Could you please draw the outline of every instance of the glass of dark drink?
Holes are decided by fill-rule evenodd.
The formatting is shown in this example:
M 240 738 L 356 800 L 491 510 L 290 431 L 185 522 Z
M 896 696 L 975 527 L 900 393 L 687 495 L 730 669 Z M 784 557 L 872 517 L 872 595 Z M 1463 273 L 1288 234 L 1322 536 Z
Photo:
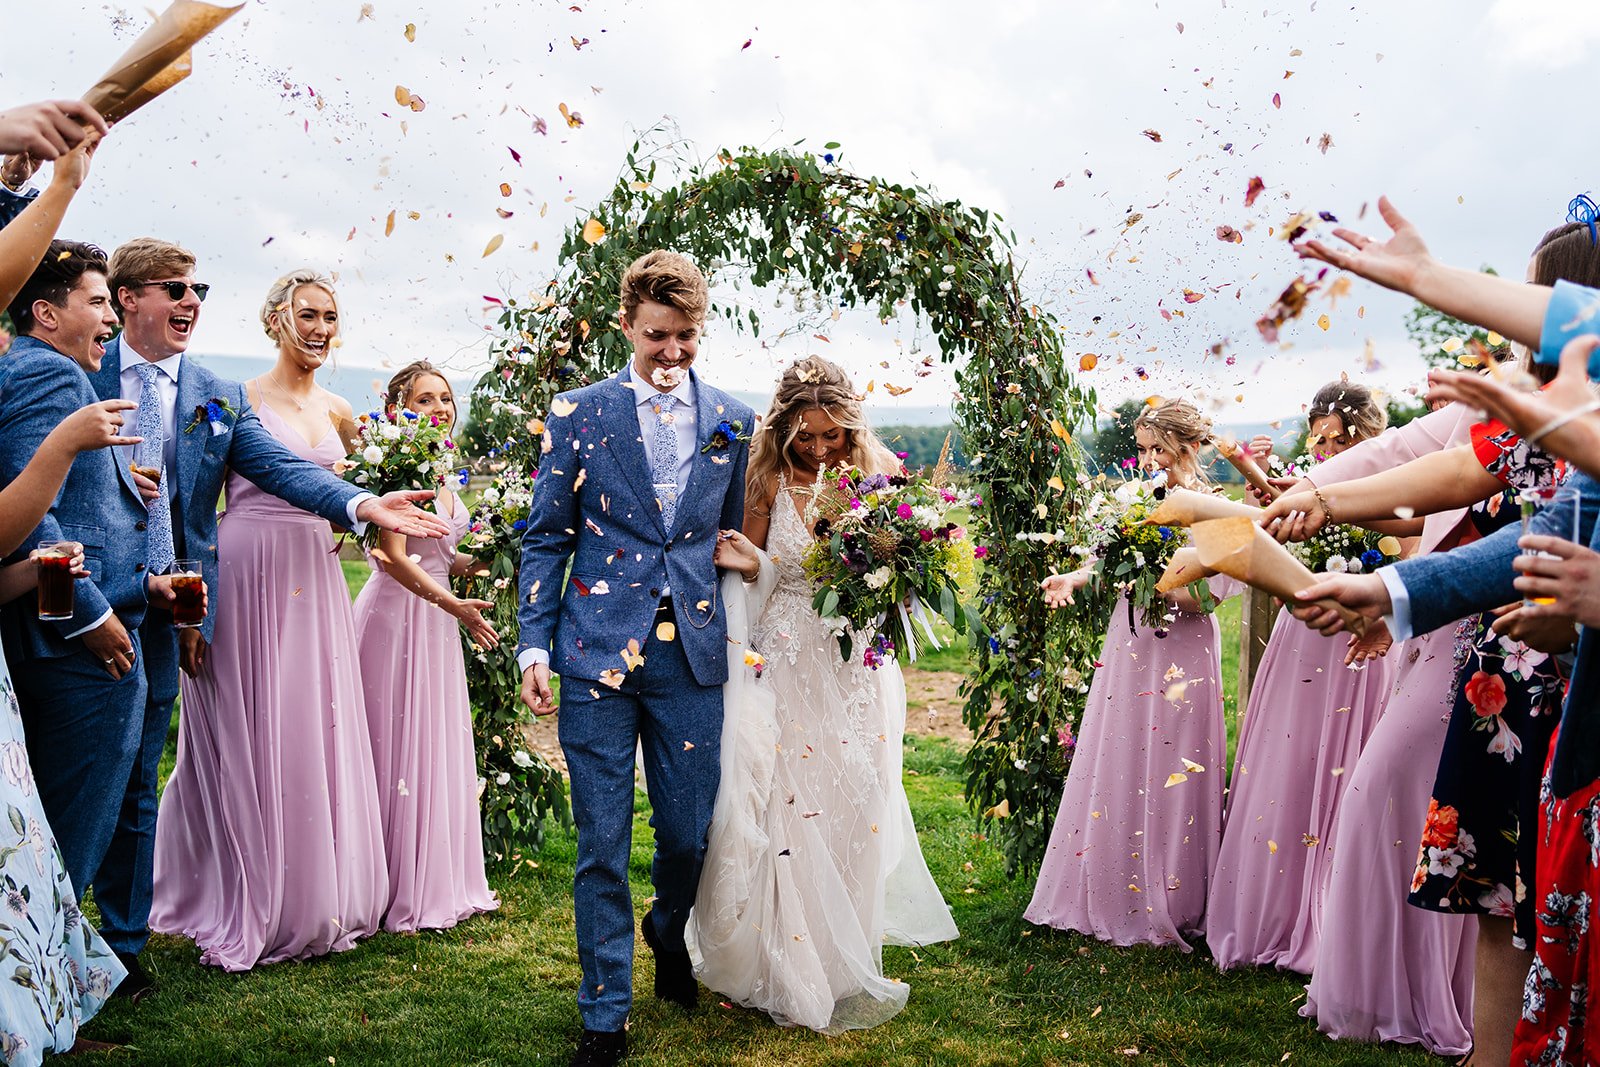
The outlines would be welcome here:
M 71 542 L 42 543 L 39 547 L 37 586 L 37 615 L 40 620 L 57 621 L 70 619 L 74 613 L 74 579 L 72 575 L 72 561 L 77 547 Z
M 135 462 L 129 462 L 129 468 L 133 473 L 141 475 L 158 484 L 161 476 L 161 469 L 158 465 L 153 467 L 147 466 L 142 466 Z
M 171 606 L 175 626 L 182 628 L 193 628 L 201 625 L 206 613 L 204 589 L 200 562 L 196 560 L 176 560 L 167 573 L 172 577 L 172 590 L 175 597 Z

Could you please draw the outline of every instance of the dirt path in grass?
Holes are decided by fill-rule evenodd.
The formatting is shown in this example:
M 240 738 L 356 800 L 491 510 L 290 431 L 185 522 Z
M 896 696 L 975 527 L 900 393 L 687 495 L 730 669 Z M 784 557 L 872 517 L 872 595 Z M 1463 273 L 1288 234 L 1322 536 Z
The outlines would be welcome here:
M 948 738 L 963 746 L 970 741 L 971 735 L 960 719 L 964 703 L 958 691 L 964 676 L 958 672 L 942 671 L 925 671 L 913 668 L 905 672 L 908 704 L 907 711 L 907 733 L 916 736 L 930 736 Z M 565 774 L 566 765 L 558 742 L 556 716 L 551 716 L 535 720 L 525 731 L 531 751 L 537 752 Z

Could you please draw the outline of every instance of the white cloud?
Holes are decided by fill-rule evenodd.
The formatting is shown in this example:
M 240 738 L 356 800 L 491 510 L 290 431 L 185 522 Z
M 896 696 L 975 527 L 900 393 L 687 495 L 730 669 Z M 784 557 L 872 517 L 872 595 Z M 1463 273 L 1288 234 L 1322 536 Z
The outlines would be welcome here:
M 1512 62 L 1547 68 L 1569 67 L 1586 59 L 1600 39 L 1600 27 L 1592 0 L 1496 0 L 1485 19 L 1485 26 L 1495 54 Z

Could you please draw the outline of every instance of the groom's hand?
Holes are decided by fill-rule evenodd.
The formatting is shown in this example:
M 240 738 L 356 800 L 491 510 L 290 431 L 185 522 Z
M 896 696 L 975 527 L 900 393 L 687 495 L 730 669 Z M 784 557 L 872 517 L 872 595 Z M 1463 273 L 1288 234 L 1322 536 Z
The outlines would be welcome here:
M 381 528 L 409 536 L 425 538 L 441 538 L 450 533 L 450 526 L 436 515 L 421 509 L 417 505 L 433 499 L 435 494 L 431 491 L 397 491 L 378 497 L 365 499 L 357 506 L 356 517 L 360 521 L 372 523 Z
M 549 715 L 557 710 L 550 684 L 551 674 L 548 664 L 536 663 L 531 665 L 523 672 L 520 696 L 523 703 L 537 716 Z

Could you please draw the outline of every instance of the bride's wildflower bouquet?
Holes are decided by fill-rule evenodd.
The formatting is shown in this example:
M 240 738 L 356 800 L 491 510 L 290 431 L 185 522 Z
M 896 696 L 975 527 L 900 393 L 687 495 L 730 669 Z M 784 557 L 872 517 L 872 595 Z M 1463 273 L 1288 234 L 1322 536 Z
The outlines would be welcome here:
M 1165 477 L 1159 475 L 1154 479 L 1118 479 L 1102 473 L 1086 481 L 1088 495 L 1077 516 L 1072 552 L 1082 561 L 1097 559 L 1101 580 L 1120 592 L 1127 592 L 1131 607 L 1149 627 L 1164 628 L 1170 608 L 1166 596 L 1155 589 L 1175 551 L 1185 543 L 1186 532 L 1181 528 L 1147 523 L 1165 492 Z
M 396 418 L 376 411 L 361 415 L 357 422 L 355 438 L 350 454 L 334 468 L 347 481 L 378 496 L 401 490 L 436 490 L 452 477 L 465 485 L 465 471 L 454 471 L 455 445 L 448 435 L 447 428 L 432 417 L 424 418 L 412 411 L 404 410 Z M 374 524 L 368 524 L 362 542 L 367 548 L 376 547 L 381 530 Z
M 805 574 L 817 585 L 812 607 L 836 631 L 843 659 L 850 660 L 857 635 L 867 641 L 862 662 L 874 669 L 893 657 L 897 644 L 903 640 L 914 661 L 919 646 L 939 647 L 927 613 L 931 609 L 944 618 L 958 634 L 982 628 L 972 607 L 962 601 L 962 587 L 973 579 L 976 552 L 963 527 L 948 519 L 951 508 L 964 501 L 955 490 L 942 484 L 942 463 L 933 476 L 868 474 L 854 468 L 820 471 L 813 498 L 805 513 L 816 537 L 802 558 Z

